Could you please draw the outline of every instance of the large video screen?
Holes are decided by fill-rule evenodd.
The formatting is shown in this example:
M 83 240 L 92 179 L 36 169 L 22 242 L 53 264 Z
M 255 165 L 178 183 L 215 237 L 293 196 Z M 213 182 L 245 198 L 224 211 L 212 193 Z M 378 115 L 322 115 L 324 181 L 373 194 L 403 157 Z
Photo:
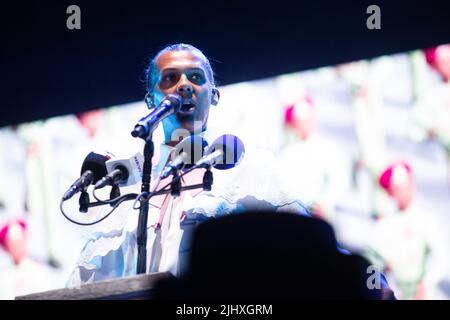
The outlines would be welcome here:
M 338 240 L 343 248 L 363 255 L 384 272 L 397 297 L 401 299 L 450 299 L 450 235 L 447 231 L 450 227 L 450 118 L 449 45 L 423 49 L 365 60 L 219 87 L 221 93 L 219 105 L 211 107 L 208 127 L 217 134 L 232 133 L 239 137 L 247 147 L 267 150 L 267 167 L 276 172 L 280 187 L 307 207 L 311 214 L 330 223 L 334 227 Z M 73 224 L 63 217 L 59 207 L 61 196 L 80 174 L 81 164 L 90 151 L 107 151 L 117 155 L 128 155 L 142 152 L 142 142 L 129 135 L 136 121 L 149 112 L 143 100 L 133 103 L 85 112 L 38 121 L 0 129 L 0 169 L 2 180 L 0 187 L 0 229 L 14 219 L 21 219 L 26 238 L 16 237 L 15 248 L 7 247 L 5 237 L 1 238 L 0 263 L 0 298 L 11 300 L 14 296 L 64 287 L 89 234 L 101 228 L 101 224 L 85 227 Z M 154 133 L 155 146 L 163 140 L 160 126 Z M 14 254 L 17 250 L 24 257 L 22 263 L 15 263 Z M 66 209 L 78 211 L 75 199 Z

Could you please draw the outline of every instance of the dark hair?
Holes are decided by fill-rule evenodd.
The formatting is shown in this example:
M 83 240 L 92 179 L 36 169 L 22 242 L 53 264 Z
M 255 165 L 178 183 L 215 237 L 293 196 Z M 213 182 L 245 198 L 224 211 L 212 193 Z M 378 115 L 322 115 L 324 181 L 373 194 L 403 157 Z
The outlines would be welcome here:
M 215 86 L 214 73 L 211 66 L 209 59 L 205 56 L 201 50 L 191 45 L 182 43 L 178 43 L 176 44 L 168 45 L 157 53 L 154 58 L 150 61 L 148 66 L 145 70 L 145 78 L 146 88 L 147 94 L 153 94 L 153 89 L 156 83 L 157 69 L 156 62 L 159 57 L 163 54 L 170 51 L 187 51 L 194 52 L 200 56 L 203 60 L 204 67 L 205 67 L 208 79 L 213 86 Z

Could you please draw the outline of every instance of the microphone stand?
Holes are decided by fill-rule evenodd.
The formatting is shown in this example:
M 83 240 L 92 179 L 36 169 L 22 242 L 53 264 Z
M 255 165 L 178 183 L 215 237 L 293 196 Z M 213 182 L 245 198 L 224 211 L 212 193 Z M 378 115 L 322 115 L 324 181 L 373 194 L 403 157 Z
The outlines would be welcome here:
M 148 217 L 149 205 L 148 201 L 142 201 L 141 199 L 137 230 L 137 244 L 138 248 L 137 265 L 137 274 L 142 274 L 146 272 L 146 258 L 147 254 L 146 250 L 147 238 L 147 225 Z M 143 151 L 144 159 L 141 192 L 149 192 L 150 190 L 151 175 L 152 169 L 152 160 L 154 153 L 154 144 L 152 140 L 152 135 L 149 135 L 145 141 L 144 152 Z

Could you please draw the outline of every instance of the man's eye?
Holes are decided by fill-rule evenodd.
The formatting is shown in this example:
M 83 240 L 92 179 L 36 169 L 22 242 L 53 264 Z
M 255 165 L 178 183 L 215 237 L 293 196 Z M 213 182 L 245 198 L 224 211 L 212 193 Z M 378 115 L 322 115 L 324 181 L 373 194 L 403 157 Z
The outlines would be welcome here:
M 198 73 L 195 73 L 191 75 L 191 80 L 197 82 L 201 82 L 203 81 L 203 77 L 202 75 Z
M 172 74 L 167 74 L 163 76 L 161 80 L 163 82 L 172 82 L 176 80 L 176 75 Z

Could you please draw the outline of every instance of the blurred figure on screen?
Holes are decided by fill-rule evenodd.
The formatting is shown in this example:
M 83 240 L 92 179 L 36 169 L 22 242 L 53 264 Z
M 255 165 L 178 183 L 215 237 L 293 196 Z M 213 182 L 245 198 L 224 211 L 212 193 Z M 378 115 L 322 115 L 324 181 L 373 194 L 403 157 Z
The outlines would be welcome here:
M 358 183 L 366 177 L 369 190 L 371 202 L 369 215 L 375 218 L 379 217 L 382 213 L 377 207 L 377 199 L 380 195 L 377 186 L 377 177 L 383 166 L 386 161 L 387 154 L 385 137 L 386 132 L 381 89 L 380 85 L 383 79 L 378 67 L 378 61 L 373 60 L 371 61 L 361 61 L 340 65 L 336 67 L 336 72 L 339 78 L 343 80 L 348 87 L 350 94 L 350 105 L 353 116 L 353 123 L 358 145 L 357 153 L 354 157 L 353 161 L 352 176 L 353 184 L 359 189 L 364 187 Z
M 444 44 L 436 47 L 424 50 L 425 55 L 427 62 L 440 76 L 445 83 L 449 83 L 450 79 L 450 44 Z
M 90 138 L 93 139 L 96 135 L 100 127 L 101 121 L 103 117 L 103 112 L 100 110 L 91 110 L 93 111 L 89 111 L 81 113 L 76 114 L 76 116 L 80 123 L 86 130 Z
M 342 186 L 345 177 L 339 176 L 339 166 L 343 165 L 341 161 L 343 157 L 334 145 L 320 136 L 317 132 L 317 117 L 314 102 L 309 95 L 305 95 L 294 104 L 285 107 L 284 119 L 286 139 L 286 146 L 282 149 L 279 159 L 280 177 L 286 189 L 291 192 L 293 197 L 301 199 L 307 203 L 311 214 L 317 217 L 327 220 L 332 224 L 335 213 L 335 205 L 344 188 Z
M 433 291 L 436 286 L 445 274 L 447 256 L 445 246 L 445 242 L 442 237 L 440 225 L 435 222 L 425 207 L 421 208 L 414 203 L 415 187 L 412 168 L 408 163 L 400 161 L 391 164 L 384 169 L 379 177 L 379 185 L 385 194 L 384 203 L 378 206 L 384 210 L 382 217 L 376 221 L 369 237 L 369 247 L 367 251 L 367 256 L 378 268 L 386 273 L 399 299 L 429 299 L 439 298 L 439 294 Z
M 25 221 L 21 219 L 12 219 L 0 227 L 0 245 L 10 259 L 6 266 L 2 266 L 2 271 L 0 275 L 0 299 L 13 299 L 17 296 L 37 292 L 48 290 L 50 287 L 50 277 L 49 268 L 45 265 L 38 262 L 28 256 L 27 241 L 27 226 Z
M 430 139 L 437 141 L 444 149 L 447 157 L 447 182 L 450 191 L 450 44 L 445 44 L 435 47 L 426 49 L 422 52 L 417 52 L 412 55 L 412 59 L 415 73 L 414 81 L 415 85 L 415 106 L 413 116 L 414 128 L 413 126 L 412 137 L 418 141 L 426 141 Z

